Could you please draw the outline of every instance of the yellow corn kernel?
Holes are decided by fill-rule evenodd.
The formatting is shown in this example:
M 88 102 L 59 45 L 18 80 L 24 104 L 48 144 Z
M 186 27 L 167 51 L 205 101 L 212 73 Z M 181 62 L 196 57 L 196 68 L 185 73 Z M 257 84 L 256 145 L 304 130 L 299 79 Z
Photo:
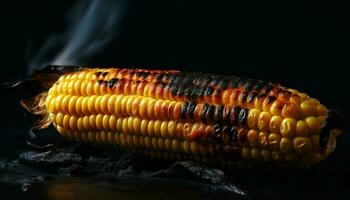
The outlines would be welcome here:
M 301 110 L 304 118 L 305 117 L 316 115 L 315 114 L 316 109 L 314 105 L 313 105 L 307 100 L 305 101 L 303 101 L 300 105 Z
M 168 122 L 167 121 L 163 121 L 162 120 L 160 129 L 161 135 L 161 136 L 165 138 L 166 136 L 167 138 L 169 134 L 168 131 Z
M 152 141 L 151 137 L 147 137 L 147 135 L 144 140 L 144 142 L 146 149 L 152 149 Z
M 140 130 L 142 135 L 144 136 L 147 135 L 148 131 L 149 120 L 145 119 L 142 119 L 141 124 Z
M 305 120 L 310 130 L 310 133 L 313 134 L 318 134 L 320 131 L 321 125 L 319 120 L 317 119 L 319 118 L 314 117 L 310 116 L 312 117 L 307 117 Z
M 175 133 L 177 124 L 176 121 L 169 121 L 167 129 L 168 129 L 168 132 L 169 136 L 173 138 L 174 136 L 175 138 Z
M 55 117 L 53 121 L 57 124 L 61 126 L 62 126 L 63 122 L 64 114 L 62 113 L 56 113 L 58 114 L 54 115 Z
M 191 143 L 189 141 L 185 140 L 184 142 L 183 140 L 182 146 L 183 152 L 188 153 L 192 152 L 191 151 Z
M 284 158 L 282 153 L 279 151 L 272 151 L 271 156 L 273 161 L 278 162 L 284 161 L 283 160 Z
M 180 148 L 180 142 L 178 140 L 174 139 L 175 140 L 170 140 L 171 142 L 171 147 L 172 151 L 176 153 L 180 153 L 181 149 Z
M 296 125 L 296 136 L 309 136 L 309 132 L 310 132 L 309 128 L 306 122 L 302 120 L 299 120 Z
M 316 112 L 318 116 L 323 116 L 327 115 L 328 110 L 327 109 L 324 105 L 320 104 L 316 106 Z
M 80 132 L 85 131 L 84 126 L 84 122 L 82 117 L 79 117 L 77 121 L 77 130 Z
M 243 147 L 242 150 L 242 157 L 243 161 L 250 161 L 251 159 L 251 152 L 249 148 Z
M 250 146 L 255 147 L 257 147 L 259 143 L 259 132 L 256 130 L 251 130 L 253 129 L 249 130 L 247 134 L 248 141 L 250 145 Z
M 310 151 L 312 149 L 312 145 L 309 137 L 297 137 L 293 139 L 294 148 L 297 153 L 299 153 L 303 154 Z
M 260 132 L 259 135 L 259 144 L 261 148 L 267 148 L 269 144 L 268 142 L 269 134 L 265 132 Z
M 117 129 L 117 125 L 116 127 L 117 121 L 117 117 L 116 119 L 115 115 L 111 115 L 109 118 L 109 123 L 108 121 L 109 125 L 111 131 L 116 131 Z
M 152 140 L 152 149 L 157 150 L 159 148 L 158 145 L 158 139 L 155 137 L 153 137 Z
M 108 113 L 113 114 L 115 113 L 115 104 L 117 97 L 117 95 L 112 95 L 108 98 L 107 107 Z
M 268 162 L 272 160 L 272 156 L 271 151 L 264 149 L 261 151 L 261 157 L 264 162 Z
M 172 140 L 171 140 L 167 138 L 166 138 L 164 142 L 164 147 L 166 151 L 172 151 Z M 178 144 L 179 146 L 180 149 L 180 143 Z
M 161 127 L 162 121 L 160 120 L 156 120 L 154 124 L 154 131 L 155 135 L 160 137 L 161 135 Z
M 97 113 L 101 113 L 102 114 L 101 102 L 103 97 L 104 96 L 97 96 L 97 97 L 95 101 L 95 112 Z
M 77 130 L 77 126 L 78 118 L 75 116 L 71 116 L 69 120 L 69 128 L 72 130 Z
M 83 115 L 82 108 L 82 104 L 84 97 L 79 96 L 77 99 L 75 106 L 75 111 L 77 115 L 81 116 Z
M 308 101 L 309 103 L 315 106 L 319 105 L 320 103 L 317 99 L 313 98 L 310 98 Z
M 261 156 L 260 149 L 254 148 L 252 149 L 251 150 L 251 157 L 253 161 L 258 162 L 261 160 Z
M 282 112 L 282 116 L 285 118 L 291 118 L 298 119 L 300 114 L 300 110 L 301 110 L 299 106 L 299 105 L 296 104 L 296 103 L 290 102 L 286 104 L 283 108 Z
M 192 154 L 194 155 L 198 155 L 199 153 L 199 147 L 198 142 L 192 141 L 194 142 L 191 142 L 190 146 Z
M 103 96 L 102 97 L 100 102 L 100 106 L 99 106 L 101 110 L 102 113 L 107 114 L 108 112 L 108 106 L 109 98 L 112 96 L 108 94 Z
M 134 133 L 139 134 L 141 133 L 141 119 L 136 117 L 135 119 L 134 117 L 133 124 L 133 129 Z
M 123 132 L 123 125 L 124 119 L 123 118 L 119 118 L 118 117 L 116 126 L 117 132 L 121 132 L 119 133 Z
M 103 130 L 110 130 L 109 121 L 109 117 L 111 116 L 107 115 L 103 115 L 102 122 L 102 123 Z
M 248 123 L 249 128 L 253 129 L 257 129 L 258 127 L 258 119 L 260 114 L 260 110 L 256 109 L 251 109 L 249 112 L 247 123 Z
M 164 139 L 162 138 L 158 138 L 158 149 L 162 151 L 165 149 Z
M 68 113 L 72 114 L 76 114 L 75 109 L 76 104 L 78 97 L 76 96 L 71 96 L 70 100 L 69 98 L 68 107 Z
M 100 87 L 101 87 L 99 83 L 97 81 L 94 83 L 93 90 L 94 94 L 96 95 L 100 95 L 101 94 L 100 91 Z
M 280 131 L 280 127 L 283 119 L 281 118 L 283 117 L 277 116 L 272 116 L 271 120 L 270 121 L 269 127 L 271 132 L 275 133 L 279 133 Z
M 268 112 L 261 112 L 259 116 L 258 122 L 258 126 L 259 130 L 264 131 L 269 131 L 269 126 L 271 118 L 271 114 Z
M 126 113 L 124 113 L 130 116 L 131 116 L 133 115 L 132 110 L 133 106 L 133 102 L 135 98 L 135 96 L 128 96 L 128 99 L 126 103 Z
M 271 114 L 275 116 L 281 116 L 282 111 L 283 107 L 283 103 L 280 101 L 276 101 L 271 105 L 270 112 Z
M 280 131 L 281 135 L 287 138 L 293 138 L 295 134 L 296 126 L 297 123 L 295 119 L 291 118 L 287 118 L 283 119 L 283 120 L 281 124 Z
M 150 120 L 148 123 L 147 131 L 148 135 L 152 137 L 155 136 L 155 132 L 154 127 L 155 121 L 154 120 Z
M 280 135 L 275 133 L 271 133 L 268 138 L 269 148 L 272 150 L 278 150 L 280 146 L 281 137 Z
M 283 153 L 290 153 L 293 149 L 293 145 L 292 141 L 286 138 L 282 138 L 280 142 L 280 151 Z
M 148 105 L 150 101 L 150 99 L 146 97 L 142 98 L 142 99 L 139 106 L 139 114 L 141 118 L 148 118 L 148 114 L 147 111 Z

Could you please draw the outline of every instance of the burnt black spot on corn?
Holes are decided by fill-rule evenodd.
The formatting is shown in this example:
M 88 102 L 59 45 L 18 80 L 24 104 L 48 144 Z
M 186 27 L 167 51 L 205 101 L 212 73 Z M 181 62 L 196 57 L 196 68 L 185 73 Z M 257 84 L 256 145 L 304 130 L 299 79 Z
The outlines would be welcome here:
M 59 66 L 51 66 L 34 74 L 32 78 L 42 82 L 42 93 L 30 99 L 20 102 L 29 111 L 44 117 L 35 124 L 34 128 L 46 128 L 51 122 L 62 135 L 72 140 L 101 145 L 115 145 L 128 150 L 132 149 L 147 155 L 161 155 L 168 158 L 194 158 L 198 161 L 212 160 L 216 162 L 230 163 L 231 167 L 249 163 L 273 166 L 298 166 L 305 167 L 325 159 L 335 148 L 335 139 L 343 129 L 341 120 L 338 113 L 329 110 L 317 100 L 301 92 L 268 82 L 231 76 L 184 72 L 169 70 L 125 69 L 111 68 L 71 68 Z

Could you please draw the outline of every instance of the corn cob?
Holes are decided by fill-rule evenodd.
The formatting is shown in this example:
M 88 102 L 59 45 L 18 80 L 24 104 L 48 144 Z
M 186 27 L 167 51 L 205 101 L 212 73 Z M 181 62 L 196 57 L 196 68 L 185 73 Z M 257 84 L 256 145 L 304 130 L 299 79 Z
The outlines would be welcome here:
M 207 163 L 225 163 L 222 165 L 231 167 L 246 163 L 254 163 L 254 165 L 298 166 L 305 167 L 325 159 L 335 148 L 335 139 L 342 131 L 336 127 L 332 127 L 335 115 L 333 111 L 329 110 L 316 99 L 310 97 L 304 93 L 269 82 L 251 79 L 244 79 L 236 77 L 198 73 L 191 73 L 167 70 L 124 69 L 109 68 L 87 68 L 61 75 L 45 96 L 45 109 L 48 116 L 45 120 L 49 120 L 63 136 L 76 141 L 95 144 L 108 144 L 143 153 L 153 157 L 172 159 L 192 159 Z M 22 103 L 27 108 L 29 103 Z

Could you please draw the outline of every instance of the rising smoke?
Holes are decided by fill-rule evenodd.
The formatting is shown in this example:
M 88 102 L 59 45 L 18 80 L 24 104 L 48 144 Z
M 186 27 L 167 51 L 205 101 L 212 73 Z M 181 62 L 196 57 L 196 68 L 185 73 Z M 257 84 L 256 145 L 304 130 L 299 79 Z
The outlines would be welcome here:
M 28 72 L 31 73 L 36 68 L 40 68 L 48 64 L 63 65 L 77 65 L 82 64 L 114 39 L 120 31 L 120 24 L 127 8 L 126 0 L 94 0 L 88 1 L 84 0 L 80 0 L 73 5 L 66 15 L 67 27 L 65 31 L 59 34 L 50 35 L 48 38 L 34 55 L 29 57 Z

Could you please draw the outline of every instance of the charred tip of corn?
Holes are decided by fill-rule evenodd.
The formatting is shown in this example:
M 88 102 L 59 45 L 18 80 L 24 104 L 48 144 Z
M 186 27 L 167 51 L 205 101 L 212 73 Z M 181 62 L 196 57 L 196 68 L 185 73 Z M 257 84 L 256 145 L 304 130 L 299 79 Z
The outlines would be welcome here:
M 325 121 L 321 128 L 320 135 L 320 143 L 321 151 L 323 151 L 325 155 L 327 155 L 334 151 L 336 144 L 336 139 L 343 133 L 346 126 L 346 122 L 344 117 L 338 112 L 338 111 L 330 109 L 328 113 Z

